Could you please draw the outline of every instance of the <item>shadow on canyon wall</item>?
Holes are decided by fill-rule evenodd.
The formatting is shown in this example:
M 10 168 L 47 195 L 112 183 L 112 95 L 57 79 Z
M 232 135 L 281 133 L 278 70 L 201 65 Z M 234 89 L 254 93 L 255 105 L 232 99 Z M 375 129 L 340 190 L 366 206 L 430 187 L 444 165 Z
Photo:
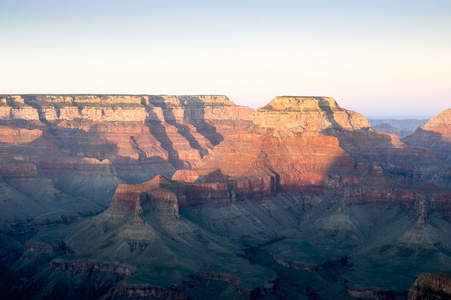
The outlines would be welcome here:
M 214 126 L 206 122 L 204 117 L 205 113 L 204 108 L 204 102 L 195 97 L 180 97 L 179 102 L 186 105 L 183 113 L 184 113 L 182 121 L 194 126 L 196 132 L 206 139 L 214 146 L 224 139 L 216 130 Z M 148 109 L 150 120 L 146 122 L 153 136 L 160 142 L 162 146 L 170 155 L 170 162 L 178 169 L 184 169 L 192 167 L 188 161 L 181 158 L 179 151 L 174 148 L 173 141 L 169 138 L 166 127 L 162 123 L 162 121 L 158 121 L 158 116 L 154 113 L 152 109 Z M 197 150 L 201 158 L 210 152 L 208 148 L 202 147 L 191 131 L 188 125 L 183 124 L 178 121 L 171 106 L 166 104 L 163 97 L 153 96 L 153 99 L 161 100 L 154 105 L 163 108 L 163 112 L 164 122 L 175 127 L 180 135 L 187 140 L 191 148 Z
M 226 247 L 233 243 L 239 244 L 235 254 L 220 253 L 209 262 L 208 267 L 219 268 L 218 257 L 246 258 L 252 266 L 273 271 L 277 275 L 272 288 L 255 289 L 248 293 L 249 298 L 256 299 L 306 298 L 313 299 L 328 298 L 329 294 L 347 298 L 351 296 L 364 297 L 370 293 L 376 298 L 405 298 L 408 287 L 421 272 L 433 269 L 446 268 L 451 262 L 449 246 L 442 243 L 422 244 L 415 240 L 417 236 L 421 238 L 439 228 L 446 235 L 450 226 L 434 211 L 429 211 L 430 218 L 427 224 L 414 227 L 420 213 L 416 197 L 403 204 L 399 199 L 404 195 L 392 195 L 392 186 L 385 187 L 386 181 L 378 181 L 370 166 L 359 169 L 358 162 L 369 163 L 380 160 L 383 169 L 378 174 L 385 176 L 384 172 L 391 171 L 396 178 L 403 177 L 408 184 L 413 164 L 429 155 L 425 149 L 405 149 L 388 136 L 375 133 L 371 129 L 354 132 L 343 129 L 333 117 L 331 108 L 324 104 L 322 109 L 328 113 L 333 128 L 324 131 L 325 135 L 337 136 L 341 146 L 357 160 L 354 166 L 343 166 L 346 155 L 335 157 L 324 171 L 325 181 L 320 184 L 314 180 L 291 186 L 284 193 L 270 189 L 271 195 L 256 189 L 254 197 L 249 193 L 234 194 L 228 186 L 226 205 L 209 205 L 218 190 L 207 185 L 202 189 L 206 198 L 188 197 L 189 205 L 181 209 L 181 216 L 198 225 L 196 230 L 172 234 L 155 250 L 166 251 L 170 248 L 170 266 L 166 269 L 159 265 L 159 271 L 166 274 L 177 273 L 177 262 L 190 258 L 185 250 L 198 259 L 199 243 L 208 246 L 208 242 L 220 240 L 212 235 L 227 239 Z M 89 265 L 87 269 L 60 270 L 49 267 L 49 262 L 56 257 L 70 255 L 65 247 L 51 253 L 26 252 L 19 244 L 13 252 L 0 250 L 5 255 L 0 264 L 0 291 L 5 298 L 26 299 L 33 295 L 44 295 L 49 298 L 88 299 L 122 295 L 115 287 L 127 276 L 108 269 L 102 270 L 80 261 L 78 266 Z M 178 286 L 156 290 L 123 286 L 124 295 L 128 292 L 134 295 L 158 293 L 163 297 L 185 297 L 187 293 L 194 298 L 204 296 L 216 296 L 213 290 L 218 287 L 226 295 L 242 296 L 226 274 L 200 278 L 198 272 L 194 272 Z M 132 254 L 125 262 L 142 267 L 151 256 L 145 250 L 159 243 L 140 244 L 141 249 L 133 249 L 140 243 L 116 232 L 124 233 L 123 227 L 137 230 L 137 236 L 149 226 L 135 227 L 113 221 L 97 233 L 104 236 L 112 226 L 119 226 L 118 230 L 105 239 L 104 244 L 95 244 L 85 256 L 93 260 L 100 258 L 107 260 L 114 256 L 118 248 L 108 249 L 116 243 Z M 23 122 L 18 124 L 23 128 L 45 128 L 45 142 L 52 141 L 62 149 L 71 149 L 71 143 L 83 138 L 90 133 L 81 132 L 76 128 L 59 128 L 53 124 L 42 125 Z M 154 115 L 145 125 L 169 154 L 169 162 L 178 168 L 189 168 L 171 139 L 164 124 Z M 165 122 L 174 127 L 177 131 L 200 156 L 209 149 L 203 147 L 192 133 L 188 125 L 177 123 L 170 107 L 165 106 Z M 194 123 L 197 131 L 215 145 L 223 139 L 214 126 L 206 123 L 203 108 Z M 209 181 L 227 182 L 229 178 L 218 169 L 198 178 L 197 183 Z M 80 241 L 90 243 L 97 221 L 80 232 Z M 136 146 L 139 157 L 137 163 L 157 164 Z M 94 154 L 100 159 L 108 151 L 118 155 L 118 148 L 113 144 Z M 368 176 L 363 183 L 346 182 L 345 176 Z M 412 244 L 397 241 L 413 227 Z M 102 142 L 102 136 L 97 131 L 88 139 Z M 280 174 L 273 170 L 276 186 L 280 190 Z M 1 244 L 18 243 L 2 236 Z M 355 192 L 343 189 L 355 184 Z M 189 122 L 193 116 L 188 113 L 184 118 Z M 15 273 L 14 267 L 28 272 Z M 388 189 L 386 193 L 377 193 L 378 189 Z M 46 276 L 34 276 L 42 270 Z M 31 235 L 22 237 L 24 243 Z M 176 239 L 181 239 L 184 243 L 177 244 Z M 361 193 L 369 193 L 364 198 Z M 68 230 L 64 236 L 71 234 Z
M 437 153 L 440 159 L 445 160 L 451 160 L 451 137 L 445 137 L 442 133 L 429 130 L 426 130 L 422 128 L 418 128 L 414 133 L 402 139 L 403 142 L 410 146 L 424 147 L 432 150 Z

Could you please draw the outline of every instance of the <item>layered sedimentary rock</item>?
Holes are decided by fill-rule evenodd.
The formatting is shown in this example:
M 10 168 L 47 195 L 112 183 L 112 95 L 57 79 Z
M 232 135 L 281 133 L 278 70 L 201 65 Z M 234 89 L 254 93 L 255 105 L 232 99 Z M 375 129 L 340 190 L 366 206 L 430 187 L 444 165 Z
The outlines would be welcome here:
M 216 180 L 210 174 L 221 172 L 226 179 L 221 180 L 240 186 L 236 191 L 245 197 L 249 197 L 273 194 L 277 191 L 310 191 L 321 192 L 325 186 L 349 185 L 358 183 L 365 167 L 357 168 L 357 162 L 367 164 L 378 161 L 385 170 L 392 173 L 404 175 L 397 178 L 397 184 L 420 184 L 426 182 L 431 182 L 448 187 L 451 183 L 446 178 L 450 167 L 442 164 L 432 152 L 425 149 L 410 147 L 401 142 L 397 136 L 374 131 L 369 126 L 369 122 L 360 114 L 343 109 L 331 98 L 319 97 L 277 97 L 266 106 L 257 110 L 254 120 L 255 125 L 248 134 L 230 135 L 197 165 L 195 169 L 177 171 L 173 179 L 188 182 L 212 182 Z M 339 180 L 331 179 L 334 173 Z
M 156 163 L 160 160 L 190 165 L 194 164 L 214 146 L 221 141 L 226 134 L 240 131 L 251 123 L 254 111 L 249 108 L 237 106 L 225 96 L 144 96 L 110 95 L 106 96 L 88 95 L 40 95 L 36 96 L 24 95 L 22 96 L 3 96 L 0 100 L 0 119 L 3 124 L 9 124 L 15 128 L 23 128 L 20 135 L 29 134 L 24 129 L 40 128 L 46 137 L 52 140 L 65 155 L 80 157 L 93 157 L 101 160 L 106 158 L 114 162 L 132 164 L 138 162 L 142 164 L 149 162 Z M 5 132 L 4 136 L 17 136 L 18 132 Z M 33 131 L 37 139 L 39 132 Z
M 340 148 L 337 138 L 329 137 L 317 132 L 306 131 L 298 133 L 281 133 L 272 133 L 265 135 L 250 134 L 229 136 L 208 155 L 197 168 L 190 170 L 181 170 L 176 172 L 172 179 L 187 182 L 205 182 L 224 181 L 229 182 L 237 196 L 244 199 L 272 195 L 279 191 L 290 191 L 317 192 L 321 193 L 324 187 L 324 182 L 328 174 L 350 171 L 354 168 L 355 161 L 344 151 Z
M 419 146 L 431 149 L 439 154 L 440 158 L 447 160 L 450 160 L 451 156 L 451 109 L 447 109 L 432 119 L 428 121 L 425 125 L 421 126 L 411 135 L 403 139 L 406 144 L 415 146 Z
M 440 185 L 449 186 L 451 182 L 443 180 L 444 176 L 434 178 L 435 173 L 449 174 L 449 165 L 443 165 L 434 153 L 423 148 L 418 148 L 407 146 L 396 135 L 373 131 L 368 120 L 358 113 L 341 108 L 334 99 L 326 97 L 285 97 L 275 97 L 267 106 L 257 110 L 254 120 L 255 124 L 261 127 L 277 131 L 286 130 L 293 132 L 299 132 L 313 130 L 320 132 L 326 135 L 336 137 L 339 141 L 340 147 L 350 154 L 359 163 L 371 163 L 375 161 L 380 162 L 387 171 L 404 175 L 410 184 L 421 184 L 427 182 L 432 182 Z M 429 169 L 423 168 L 426 163 Z
M 6 176 L 24 176 L 28 171 L 24 168 L 34 168 L 35 175 L 51 180 L 57 189 L 76 197 L 85 197 L 105 207 L 111 199 L 118 184 L 127 182 L 134 183 L 146 181 L 159 174 L 170 177 L 178 168 L 190 168 L 198 163 L 225 135 L 242 131 L 251 124 L 254 111 L 249 108 L 237 106 L 225 96 L 179 96 L 99 95 L 0 95 L 0 149 L 13 160 L 0 162 L 2 173 Z
M 409 300 L 432 299 L 447 299 L 451 298 L 451 274 L 447 273 L 441 273 L 437 272 L 435 273 L 425 273 L 421 274 L 412 286 L 409 291 L 408 298 Z
M 327 129 L 337 129 L 354 130 L 371 127 L 369 121 L 360 114 L 356 112 L 343 109 L 338 105 L 334 99 L 327 97 L 295 97 L 286 96 L 282 97 L 277 97 L 271 101 L 268 105 L 257 110 L 253 123 L 265 128 L 286 129 L 296 132 L 297 131 L 309 130 L 320 131 Z
M 117 294 L 129 297 L 137 296 L 162 297 L 178 295 L 182 297 L 190 297 L 190 287 L 194 278 L 206 282 L 217 281 L 226 283 L 234 289 L 228 292 L 235 298 L 242 294 L 249 296 L 262 290 L 271 289 L 275 278 L 274 272 L 264 267 L 251 265 L 248 261 L 242 258 L 242 250 L 239 244 L 212 234 L 181 216 L 179 212 L 179 205 L 187 205 L 186 200 L 192 191 L 187 186 L 167 179 L 162 176 L 158 176 L 151 180 L 137 185 L 119 185 L 110 207 L 103 213 L 73 228 L 63 241 L 67 249 L 66 254 L 50 261 L 51 268 L 38 275 L 37 279 L 30 285 L 38 285 L 43 276 L 48 278 L 71 277 L 75 272 L 91 278 L 95 273 L 116 274 L 114 284 L 109 291 L 110 295 Z M 54 246 L 45 247 L 42 242 L 29 242 L 27 256 L 42 249 L 43 253 L 54 252 Z M 50 286 L 38 288 L 46 295 L 54 293 L 56 288 Z M 209 185 L 203 185 L 196 190 L 200 193 L 209 193 Z M 195 298 L 203 293 L 194 289 Z M 44 235 L 42 240 L 54 240 Z
M 5 258 L 0 273 L 7 298 L 19 292 L 40 298 L 124 298 L 128 297 L 193 298 L 313 298 L 336 299 L 352 297 L 377 298 L 404 298 L 416 277 L 423 272 L 448 272 L 451 268 L 451 200 L 449 163 L 430 150 L 406 145 L 397 136 L 374 131 L 360 114 L 340 108 L 333 99 L 324 97 L 278 97 L 257 111 L 237 106 L 223 96 L 126 96 L 69 95 L 65 96 L 0 96 L 0 130 L 5 133 L 0 138 L 0 169 L 2 176 L 0 187 L 8 205 L 26 195 L 36 202 L 47 201 L 63 212 L 70 205 L 80 213 L 90 199 L 106 208 L 108 196 L 112 201 L 104 212 L 82 222 L 41 231 L 21 246 L 19 242 L 8 248 L 0 250 Z M 56 213 L 44 207 L 38 218 L 29 220 L 45 228 L 45 216 Z M 0 243 L 9 245 L 12 237 L 0 234 Z M 14 224 L 2 223 L 0 231 L 9 230 Z M 67 214 L 63 214 L 61 223 L 71 223 Z
M 339 146 L 339 142 L 336 138 L 322 134 L 318 131 L 336 126 L 336 118 L 345 128 L 358 128 L 369 126 L 368 122 L 358 114 L 341 109 L 332 98 L 297 97 L 277 97 L 265 107 L 258 110 L 253 121 L 257 127 L 253 127 L 251 132 L 244 134 L 228 135 L 194 170 L 177 171 L 172 179 L 188 182 L 205 182 L 224 181 L 229 183 L 238 197 L 245 198 L 259 197 L 273 195 L 278 191 L 287 191 L 322 192 L 326 179 L 329 174 L 340 172 L 344 173 L 354 171 L 355 160 Z M 223 178 L 216 178 L 218 173 L 222 174 Z
M 13 155 L 9 155 L 5 150 L 0 150 L 0 220 L 5 223 L 28 224 L 41 226 L 47 223 L 59 224 L 57 223 L 67 223 L 79 219 L 83 216 L 92 215 L 100 212 L 102 209 L 101 205 L 85 198 L 79 198 L 62 192 L 56 188 L 53 180 L 47 177 L 40 176 L 37 165 L 31 161 L 27 161 L 21 154 Z M 82 169 L 84 164 L 76 161 L 74 168 Z M 87 192 L 87 186 L 83 186 L 83 191 Z M 97 189 L 101 189 L 100 185 Z

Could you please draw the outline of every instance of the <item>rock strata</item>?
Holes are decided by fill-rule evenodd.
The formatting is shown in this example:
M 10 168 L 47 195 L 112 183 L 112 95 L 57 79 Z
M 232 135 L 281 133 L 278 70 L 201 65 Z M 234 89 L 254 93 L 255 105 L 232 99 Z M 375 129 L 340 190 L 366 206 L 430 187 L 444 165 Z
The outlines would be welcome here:
M 0 95 L 0 239 L 2 259 L 0 263 L 0 287 L 5 298 L 77 298 L 119 298 L 132 297 L 193 298 L 338 299 L 350 297 L 373 298 L 404 298 L 416 277 L 423 272 L 448 272 L 451 267 L 451 167 L 440 151 L 406 145 L 395 135 L 374 131 L 360 114 L 340 108 L 331 97 L 278 97 L 257 111 L 236 105 L 223 96 L 73 95 Z
M 406 144 L 415 146 L 419 146 L 431 149 L 439 154 L 439 157 L 446 160 L 451 160 L 451 109 L 447 109 L 432 119 L 428 121 L 425 125 L 421 126 L 411 135 L 403 139 Z
M 327 175 L 341 170 L 354 169 L 355 160 L 339 147 L 338 139 L 329 137 L 317 132 L 305 131 L 281 137 L 279 132 L 263 135 L 237 135 L 229 136 L 220 144 L 193 170 L 176 171 L 172 179 L 187 182 L 194 182 L 226 180 L 233 186 L 236 194 L 245 199 L 249 198 L 273 195 L 278 191 L 322 192 Z M 221 178 L 214 177 L 208 174 L 216 174 L 220 172 L 225 177 Z
M 84 197 L 104 207 L 110 202 L 117 185 L 123 183 L 135 183 L 147 181 L 159 174 L 169 177 L 178 169 L 192 168 L 217 144 L 223 140 L 225 135 L 241 132 L 252 123 L 254 110 L 246 107 L 237 106 L 225 96 L 166 96 L 130 95 L 1 95 L 0 100 L 0 151 L 5 154 L 0 156 L 0 168 L 2 176 L 11 177 L 37 176 L 51 179 L 56 189 L 75 197 Z
M 412 286 L 409 291 L 408 298 L 409 300 L 432 299 L 447 299 L 451 298 L 451 275 L 448 273 L 442 273 L 436 272 L 434 273 L 425 273 L 421 274 Z
M 277 97 L 271 101 L 268 105 L 257 110 L 254 123 L 262 127 L 280 129 L 288 129 L 291 131 L 299 131 L 308 130 L 321 131 L 327 129 L 337 129 L 354 130 L 371 127 L 369 121 L 360 114 L 356 112 L 343 109 L 338 105 L 334 99 L 327 97 L 293 97 L 285 96 L 283 97 Z

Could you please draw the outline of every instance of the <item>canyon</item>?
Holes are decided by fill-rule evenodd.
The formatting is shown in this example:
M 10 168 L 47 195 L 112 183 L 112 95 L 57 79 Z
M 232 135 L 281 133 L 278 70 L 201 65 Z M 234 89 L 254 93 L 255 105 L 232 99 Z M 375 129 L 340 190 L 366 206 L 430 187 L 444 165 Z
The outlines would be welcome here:
M 2 298 L 27 299 L 61 298 L 114 299 L 137 298 L 160 299 L 346 299 L 420 299 L 426 293 L 451 296 L 448 288 L 451 264 L 451 109 L 446 110 L 402 139 L 396 135 L 374 130 L 368 120 L 359 113 L 341 108 L 333 98 L 285 96 L 277 97 L 257 110 L 237 105 L 225 96 L 77 95 L 0 95 L 0 254 L 0 294 Z
M 372 128 L 378 131 L 387 132 L 385 133 L 395 134 L 402 138 L 412 134 L 417 128 L 427 123 L 430 119 L 392 119 L 382 118 L 376 119 L 370 118 L 372 119 L 368 119 L 371 124 Z

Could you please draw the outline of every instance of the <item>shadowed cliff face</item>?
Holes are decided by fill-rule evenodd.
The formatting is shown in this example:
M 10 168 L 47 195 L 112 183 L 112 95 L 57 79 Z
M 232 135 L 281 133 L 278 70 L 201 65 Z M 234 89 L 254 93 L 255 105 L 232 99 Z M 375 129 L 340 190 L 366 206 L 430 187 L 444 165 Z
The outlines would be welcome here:
M 409 300 L 430 299 L 447 299 L 451 297 L 451 273 L 436 273 L 427 273 L 421 274 L 412 286 L 409 291 L 408 298 Z
M 0 274 L 3 295 L 19 298 L 130 298 L 143 297 L 167 299 L 207 298 L 228 299 L 370 298 L 381 299 L 406 298 L 409 288 L 421 272 L 451 271 L 451 200 L 449 164 L 430 150 L 407 146 L 394 135 L 375 132 L 362 115 L 339 107 L 331 97 L 278 97 L 257 111 L 237 106 L 223 96 L 125 96 L 75 95 L 71 96 L 0 96 L 0 169 L 2 176 L 0 192 L 15 220 L 26 215 L 27 226 L 5 223 L 1 226 L 2 255 Z M 89 214 L 97 215 L 81 222 L 70 223 Z M 20 235 L 13 235 L 15 228 L 29 229 Z M 101 214 L 99 203 L 108 208 Z M 36 234 L 30 230 L 42 229 Z
M 449 109 L 444 111 L 432 119 L 428 121 L 425 125 L 421 126 L 411 135 L 403 139 L 406 144 L 414 146 L 418 146 L 428 148 L 438 153 L 440 158 L 446 160 L 451 160 L 451 109 Z

